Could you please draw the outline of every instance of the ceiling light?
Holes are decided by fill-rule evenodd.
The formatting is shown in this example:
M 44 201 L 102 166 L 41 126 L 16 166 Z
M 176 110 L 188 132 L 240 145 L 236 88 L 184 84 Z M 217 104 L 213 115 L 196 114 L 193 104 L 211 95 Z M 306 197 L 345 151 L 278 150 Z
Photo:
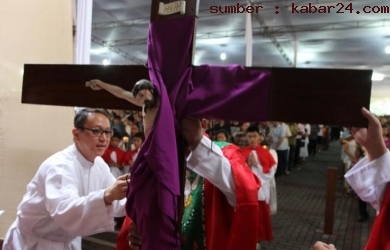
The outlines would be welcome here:
M 90 52 L 91 54 L 98 55 L 103 54 L 108 52 L 108 48 L 106 47 L 102 47 L 104 48 L 95 49 L 91 49 Z
M 107 59 L 104 59 L 103 61 L 103 65 L 109 65 L 110 63 L 111 62 Z
M 220 55 L 220 59 L 223 60 L 227 59 L 226 58 L 226 53 L 221 53 Z
M 374 81 L 382 81 L 384 79 L 385 75 L 383 74 L 378 73 L 374 72 L 373 72 L 371 80 Z
M 386 46 L 385 51 L 386 54 L 390 54 L 390 46 Z

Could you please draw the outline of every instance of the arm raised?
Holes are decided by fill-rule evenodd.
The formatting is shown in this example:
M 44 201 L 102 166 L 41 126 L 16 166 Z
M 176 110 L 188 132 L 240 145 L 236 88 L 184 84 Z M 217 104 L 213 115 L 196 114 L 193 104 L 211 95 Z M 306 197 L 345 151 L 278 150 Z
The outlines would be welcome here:
M 143 102 L 139 101 L 133 96 L 132 92 L 124 90 L 124 89 L 118 86 L 106 83 L 100 80 L 91 80 L 86 82 L 86 87 L 89 87 L 94 90 L 99 90 L 103 89 L 107 91 L 113 95 L 119 98 L 124 99 L 138 106 L 143 107 Z

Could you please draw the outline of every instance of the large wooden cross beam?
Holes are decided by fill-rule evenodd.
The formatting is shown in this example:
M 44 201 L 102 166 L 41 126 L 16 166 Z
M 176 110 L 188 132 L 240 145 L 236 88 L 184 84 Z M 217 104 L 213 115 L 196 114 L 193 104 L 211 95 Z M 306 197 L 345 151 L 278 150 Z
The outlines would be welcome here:
M 367 122 L 360 113 L 360 107 L 369 107 L 371 90 L 371 80 L 372 70 L 325 69 L 291 68 L 276 68 L 256 68 L 260 69 L 266 69 L 272 72 L 272 80 L 268 95 L 267 111 L 266 120 L 347 126 L 366 126 Z M 104 91 L 100 91 L 92 93 L 90 89 L 85 87 L 84 83 L 91 79 L 99 79 L 122 87 L 127 90 L 131 90 L 135 82 L 141 79 L 149 79 L 149 71 L 147 67 L 140 65 L 125 66 L 113 65 L 108 66 L 96 65 L 44 65 L 26 64 L 24 68 L 22 103 L 47 105 L 70 106 L 97 107 L 111 109 L 140 110 L 140 108 L 126 101 L 119 99 Z M 237 103 L 237 108 L 245 112 L 246 103 Z M 227 117 L 221 117 L 216 112 L 212 118 L 221 119 L 227 119 Z M 224 82 L 227 88 L 233 84 L 229 82 Z M 248 113 L 248 121 L 254 120 Z M 259 93 L 251 93 L 255 96 Z M 232 121 L 235 117 L 229 117 Z
M 278 68 L 247 68 L 237 65 L 232 65 L 227 67 L 206 65 L 192 66 L 194 34 L 196 30 L 196 20 L 197 0 L 178 1 L 171 6 L 163 6 L 160 0 L 152 0 L 151 22 L 149 32 L 147 66 L 108 66 L 86 65 L 25 65 L 23 82 L 22 103 L 29 103 L 51 105 L 80 106 L 120 109 L 139 109 L 126 102 L 118 99 L 103 91 L 92 93 L 90 89 L 85 87 L 85 82 L 91 79 L 99 79 L 131 90 L 135 82 L 143 78 L 151 79 L 161 97 L 159 110 L 152 130 L 143 145 L 132 170 L 132 178 L 127 206 L 127 210 L 138 226 L 143 240 L 143 249 L 180 249 L 180 241 L 177 224 L 180 220 L 180 185 L 178 155 L 176 139 L 177 133 L 177 121 L 184 116 L 193 116 L 229 120 L 252 121 L 277 120 L 287 122 L 298 122 L 350 126 L 366 126 L 366 121 L 360 114 L 361 107 L 369 107 L 372 70 L 310 69 Z M 164 8 L 167 12 L 178 10 L 179 13 L 164 15 Z M 166 0 L 166 4 L 174 1 Z

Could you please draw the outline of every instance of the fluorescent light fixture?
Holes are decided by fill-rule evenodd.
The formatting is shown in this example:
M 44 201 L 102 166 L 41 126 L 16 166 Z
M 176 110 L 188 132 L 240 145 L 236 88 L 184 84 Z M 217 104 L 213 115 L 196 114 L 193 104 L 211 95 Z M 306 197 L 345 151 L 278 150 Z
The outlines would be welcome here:
M 104 59 L 103 61 L 103 65 L 109 65 L 110 63 L 111 62 L 107 59 Z
M 98 55 L 103 54 L 108 52 L 108 48 L 106 47 L 102 47 L 104 48 L 95 49 L 91 49 L 90 52 L 91 54 Z
M 219 45 L 228 44 L 231 40 L 231 38 L 230 37 L 226 37 L 226 35 L 225 33 L 220 35 L 222 37 L 214 37 L 218 35 L 218 31 L 217 34 L 211 34 L 213 33 L 208 34 L 198 35 L 196 39 L 196 45 Z
M 383 74 L 378 73 L 374 72 L 373 71 L 372 78 L 371 80 L 374 81 L 382 81 L 384 79 L 385 75 Z
M 390 46 L 386 46 L 385 51 L 386 54 L 390 54 Z
M 220 55 L 220 59 L 223 60 L 227 59 L 226 58 L 226 53 L 221 53 Z

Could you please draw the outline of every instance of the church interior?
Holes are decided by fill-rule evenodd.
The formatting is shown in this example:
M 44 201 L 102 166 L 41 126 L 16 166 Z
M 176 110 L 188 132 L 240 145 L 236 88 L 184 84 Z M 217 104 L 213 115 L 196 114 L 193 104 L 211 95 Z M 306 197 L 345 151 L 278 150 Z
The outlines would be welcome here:
M 152 3 L 163 2 L 158 0 L 82 0 L 60 1 L 40 0 L 30 1 L 3 1 L 0 13 L 0 112 L 0 249 L 8 229 L 16 217 L 17 207 L 26 191 L 26 186 L 34 176 L 39 166 L 46 158 L 73 143 L 71 132 L 76 108 L 72 106 L 29 104 L 21 102 L 22 92 L 27 90 L 23 85 L 25 64 L 85 64 L 98 65 L 108 68 L 113 65 L 145 65 L 148 61 L 148 42 Z M 385 0 L 262 0 L 186 0 L 197 3 L 197 20 L 192 63 L 196 66 L 208 64 L 221 66 L 238 65 L 249 67 L 268 67 L 372 70 L 369 108 L 381 121 L 385 143 L 390 147 L 390 2 Z M 318 241 L 334 244 L 337 249 L 350 250 L 365 249 L 377 212 L 368 204 L 365 208 L 366 214 L 361 214 L 359 198 L 344 179 L 344 175 L 356 161 L 348 158 L 349 150 L 357 150 L 358 146 L 351 143 L 352 138 L 350 128 L 341 124 L 312 123 L 304 121 L 226 121 L 214 119 L 208 122 L 206 131 L 213 140 L 230 142 L 241 148 L 248 146 L 247 129 L 254 126 L 258 128 L 264 149 L 274 149 L 273 136 L 279 133 L 277 128 L 283 127 L 288 135 L 282 140 L 286 147 L 286 161 L 282 171 L 275 174 L 277 205 L 271 215 L 273 240 L 259 242 L 256 248 L 266 250 L 289 249 L 308 249 Z M 105 109 L 109 113 L 112 129 L 119 139 L 117 147 L 129 157 L 120 164 L 131 166 L 141 145 L 133 142 L 139 139 L 143 139 L 143 112 L 136 110 Z M 115 231 L 83 236 L 82 249 L 116 250 L 116 239 L 124 218 L 115 218 Z M 326 102 L 318 111 L 319 115 L 327 113 Z M 182 0 L 170 9 L 183 9 Z M 237 108 L 245 112 L 245 103 L 237 103 Z M 330 104 L 333 98 L 331 93 L 325 101 Z M 173 33 L 174 38 L 180 39 L 181 34 Z M 349 114 L 341 113 L 332 115 L 343 117 Z M 95 98 L 92 93 L 85 98 Z M 359 92 L 358 83 L 354 91 Z M 72 92 L 62 93 L 71 96 Z M 348 106 L 347 96 L 344 104 Z

